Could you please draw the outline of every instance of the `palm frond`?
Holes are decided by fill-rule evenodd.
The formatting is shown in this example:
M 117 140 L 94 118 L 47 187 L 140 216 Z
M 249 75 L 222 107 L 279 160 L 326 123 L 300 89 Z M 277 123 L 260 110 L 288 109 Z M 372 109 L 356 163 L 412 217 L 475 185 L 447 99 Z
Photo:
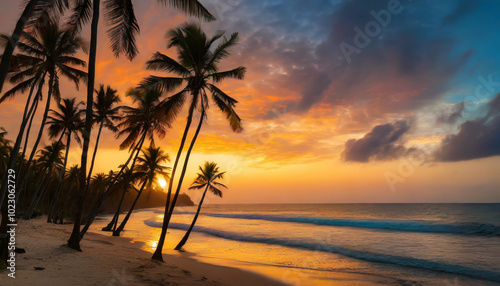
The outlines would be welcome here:
M 213 53 L 212 57 L 210 61 L 207 66 L 211 67 L 211 66 L 215 65 L 221 61 L 223 59 L 228 57 L 229 56 L 229 52 L 228 50 L 232 47 L 237 44 L 238 40 L 238 33 L 233 33 L 230 37 L 228 41 L 228 39 L 224 39 L 224 41 L 219 44 Z
M 9 98 L 10 98 L 19 92 L 23 93 L 35 83 L 36 79 L 37 78 L 33 77 L 20 83 L 15 86 L 8 91 L 3 94 L 0 98 L 0 103 Z
M 213 21 L 217 19 L 201 4 L 196 0 L 158 0 L 158 2 L 171 7 L 179 10 L 191 16 L 194 16 L 206 21 Z
M 157 89 L 160 91 L 165 93 L 170 92 L 181 86 L 184 80 L 183 78 L 173 77 L 165 77 L 151 76 L 146 77 L 148 78 L 143 79 L 143 81 L 139 84 L 139 88 L 150 89 Z
M 91 19 L 93 11 L 93 1 L 91 0 L 76 0 L 74 1 L 74 5 L 72 8 L 72 13 L 69 19 L 69 25 L 73 26 L 77 31 L 80 31 L 83 26 L 84 25 Z
M 241 66 L 240 67 L 227 71 L 214 73 L 208 76 L 212 78 L 214 82 L 220 82 L 228 78 L 240 79 L 240 80 L 244 78 L 246 72 L 246 68 Z
M 232 130 L 237 133 L 243 131 L 242 122 L 241 124 L 241 119 L 237 114 L 233 108 L 237 102 L 237 101 L 226 94 L 215 86 L 210 84 L 210 88 L 212 92 L 212 98 L 221 111 L 225 114 L 230 124 Z
M 138 51 L 136 43 L 136 37 L 140 30 L 135 15 L 133 5 L 131 0 L 106 0 L 105 3 L 108 30 L 107 32 L 111 42 L 111 47 L 116 57 L 117 57 L 122 53 L 124 53 L 130 61 L 137 55 Z
M 223 196 L 223 194 L 221 190 L 216 187 L 212 185 L 209 188 L 209 189 L 213 194 L 218 196 L 222 198 Z
M 190 71 L 186 68 L 173 59 L 157 51 L 150 60 L 146 64 L 146 68 L 150 70 L 160 70 L 168 72 L 172 72 L 180 75 L 186 77 L 190 75 Z

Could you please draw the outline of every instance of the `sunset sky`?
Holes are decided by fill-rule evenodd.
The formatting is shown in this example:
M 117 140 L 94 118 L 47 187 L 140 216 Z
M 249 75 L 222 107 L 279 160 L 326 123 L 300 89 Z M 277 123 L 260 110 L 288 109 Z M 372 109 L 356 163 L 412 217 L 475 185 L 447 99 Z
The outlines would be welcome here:
M 500 94 L 500 32 L 498 20 L 499 1 L 340 1 L 264 0 L 255 1 L 203 0 L 203 4 L 218 18 L 217 22 L 201 24 L 209 35 L 221 29 L 228 33 L 239 32 L 241 40 L 223 66 L 228 69 L 243 65 L 249 70 L 244 80 L 229 80 L 221 84 L 222 89 L 240 102 L 236 107 L 246 129 L 240 134 L 232 133 L 228 124 L 214 105 L 209 111 L 209 119 L 198 139 L 183 190 L 197 201 L 199 195 L 187 189 L 199 164 L 206 160 L 215 161 L 228 175 L 225 182 L 229 188 L 222 199 L 211 197 L 208 203 L 456 202 L 500 202 Z M 109 47 L 104 19 L 100 21 L 97 61 L 96 84 L 105 84 L 117 89 L 126 104 L 125 92 L 148 74 L 163 75 L 167 73 L 145 71 L 145 62 L 158 50 L 175 58 L 175 51 L 166 49 L 165 31 L 191 19 L 151 0 L 133 2 L 141 30 L 137 43 L 140 53 L 131 63 L 125 57 L 116 59 Z M 127 152 L 118 150 L 119 140 L 106 130 L 99 150 L 95 172 L 106 172 L 127 160 Z M 13 139 L 18 130 L 26 95 L 18 95 L 15 99 L 0 104 L 1 124 Z M 0 32 L 10 34 L 21 12 L 20 1 L 1 0 Z M 174 158 L 186 119 L 184 112 L 165 138 L 156 142 Z M 66 80 L 62 86 L 62 97 L 86 98 L 84 85 L 78 91 Z M 70 165 L 79 163 L 80 150 L 76 147 L 70 155 Z M 83 30 L 83 37 L 89 39 L 89 27 Z M 43 146 L 50 141 L 45 137 Z M 88 61 L 83 52 L 80 57 Z

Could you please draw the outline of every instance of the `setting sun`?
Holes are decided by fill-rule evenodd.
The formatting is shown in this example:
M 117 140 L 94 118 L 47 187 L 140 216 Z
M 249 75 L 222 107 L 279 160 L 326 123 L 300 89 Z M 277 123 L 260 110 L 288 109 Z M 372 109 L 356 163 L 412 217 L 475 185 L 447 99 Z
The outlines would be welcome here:
M 167 183 L 165 179 L 163 178 L 158 178 L 158 184 L 162 187 L 160 188 L 165 188 L 167 185 Z

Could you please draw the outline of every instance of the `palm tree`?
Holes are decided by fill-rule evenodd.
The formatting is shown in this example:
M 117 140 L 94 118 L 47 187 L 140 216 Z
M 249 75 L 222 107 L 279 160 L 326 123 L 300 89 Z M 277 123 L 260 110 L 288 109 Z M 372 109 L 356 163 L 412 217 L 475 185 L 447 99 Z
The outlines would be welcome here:
M 175 248 L 175 250 L 180 250 L 186 243 L 193 228 L 194 227 L 200 212 L 207 190 L 210 190 L 213 194 L 217 196 L 222 197 L 222 191 L 218 187 L 228 188 L 221 183 L 216 181 L 223 179 L 225 172 L 220 172 L 218 167 L 216 163 L 206 161 L 203 166 L 198 167 L 200 171 L 197 177 L 194 181 L 189 189 L 192 190 L 205 188 L 202 197 L 198 206 L 197 211 L 189 228 L 183 238 Z
M 168 32 L 169 39 L 168 48 L 176 47 L 179 62 L 164 54 L 157 52 L 147 64 L 147 69 L 167 71 L 178 76 L 174 77 L 166 77 L 150 76 L 141 83 L 143 87 L 158 88 L 165 92 L 173 91 L 184 84 L 184 88 L 164 101 L 163 105 L 167 113 L 166 118 L 176 117 L 184 105 L 187 95 L 191 96 L 190 104 L 185 128 L 173 167 L 168 190 L 168 194 L 161 235 L 155 252 L 152 259 L 163 261 L 161 254 L 170 219 L 174 209 L 182 184 L 189 160 L 190 155 L 200 130 L 207 111 L 209 102 L 208 95 L 211 95 L 211 99 L 227 118 L 233 131 L 242 132 L 241 120 L 234 110 L 237 101 L 218 88 L 214 83 L 218 83 L 228 78 L 243 79 L 247 68 L 241 66 L 227 71 L 219 71 L 218 65 L 221 60 L 229 56 L 229 49 L 237 43 L 238 33 L 233 33 L 229 39 L 223 38 L 224 32 L 219 32 L 209 39 L 198 24 L 186 24 Z M 198 108 L 200 112 L 200 120 L 186 155 L 183 167 L 171 205 L 169 200 L 172 190 L 173 182 L 177 167 L 194 114 Z M 222 40 L 216 47 L 215 44 L 218 40 Z
M 142 150 L 143 156 L 138 158 L 138 163 L 135 169 L 136 176 L 142 178 L 142 183 L 137 195 L 126 216 L 120 225 L 117 229 L 113 231 L 113 236 L 119 236 L 120 233 L 124 228 L 134 209 L 136 204 L 140 197 L 145 187 L 151 189 L 156 180 L 156 176 L 161 176 L 165 178 L 169 178 L 169 173 L 170 167 L 163 166 L 162 163 L 167 162 L 171 162 L 168 154 L 163 152 L 160 147 L 156 148 L 153 146 L 151 146 L 146 149 Z
M 122 190 L 121 197 L 118 204 L 114 215 L 112 219 L 106 227 L 102 228 L 102 231 L 115 231 L 117 227 L 118 222 L 121 211 L 121 207 L 125 198 L 126 194 L 130 191 L 134 190 L 134 191 L 138 192 L 134 185 L 138 178 L 138 174 L 134 172 L 129 168 L 125 168 L 123 172 L 116 180 L 116 182 L 110 187 L 114 190 Z
M 68 191 L 66 194 L 66 199 L 65 197 L 64 204 L 60 207 L 59 208 L 59 223 L 62 224 L 64 219 L 65 213 L 66 208 L 68 208 L 70 199 L 71 198 L 71 194 L 76 186 L 78 186 L 79 175 L 80 171 L 78 165 L 74 165 L 65 173 L 64 183 L 67 187 Z M 55 224 L 57 221 L 57 217 L 55 217 L 53 221 Z
M 100 90 L 95 90 L 96 94 L 96 102 L 94 106 L 94 122 L 99 124 L 99 128 L 96 141 L 88 175 L 87 180 L 87 185 L 90 184 L 91 175 L 93 170 L 94 165 L 99 143 L 100 137 L 103 127 L 105 127 L 115 133 L 118 132 L 118 128 L 115 126 L 114 122 L 120 119 L 119 113 L 121 108 L 120 106 L 115 106 L 121 101 L 117 93 L 117 91 L 108 86 L 104 89 L 104 85 L 100 85 Z
M 56 141 L 42 149 L 38 152 L 39 154 L 35 164 L 36 169 L 39 170 L 39 183 L 37 184 L 37 188 L 32 197 L 31 201 L 26 217 L 27 219 L 31 218 L 34 211 L 44 193 L 40 191 L 40 188 L 47 186 L 49 186 L 52 179 L 53 172 L 54 166 L 56 170 L 62 168 L 64 159 L 63 154 L 65 149 L 65 145 L 61 143 L 62 136 L 61 134 L 60 140 Z M 45 182 L 48 178 L 49 182 Z
M 78 66 L 85 67 L 85 62 L 73 56 L 83 47 L 83 40 L 77 35 L 69 30 L 61 30 L 57 21 L 48 19 L 43 26 L 39 27 L 35 35 L 31 35 L 27 33 L 23 33 L 23 37 L 17 46 L 22 53 L 16 55 L 20 59 L 17 64 L 20 70 L 12 75 L 11 81 L 18 84 L 4 94 L 0 100 L 13 96 L 18 92 L 22 91 L 37 84 L 40 92 L 37 92 L 30 109 L 33 113 L 36 105 L 36 101 L 41 98 L 41 89 L 46 75 L 49 76 L 48 92 L 45 109 L 37 138 L 28 161 L 28 170 L 23 181 L 25 182 L 33 159 L 42 136 L 50 107 L 51 98 L 54 97 L 58 100 L 60 99 L 59 80 L 60 76 L 66 77 L 75 83 L 77 89 L 80 80 L 86 78 L 86 73 L 72 66 Z M 19 132 L 9 160 L 8 169 L 13 168 L 19 151 L 22 139 L 28 120 L 29 115 L 23 118 Z M 6 191 L 6 184 L 2 184 L 2 188 L 0 194 L 0 203 L 4 196 Z
M 0 92 L 2 91 L 4 82 L 9 70 L 13 56 L 13 53 L 25 28 L 36 28 L 50 16 L 56 17 L 70 6 L 68 0 L 31 0 L 27 2 L 23 12 L 17 22 L 12 35 L 8 39 L 6 43 L 4 53 L 3 53 L 0 65 Z
M 81 172 L 80 189 L 85 191 L 80 193 L 75 211 L 74 227 L 71 236 L 68 241 L 68 246 L 76 250 L 81 250 L 79 243 L 81 239 L 80 230 L 80 223 L 86 194 L 88 185 L 86 181 L 87 158 L 92 126 L 93 98 L 95 74 L 95 66 L 97 50 L 97 37 L 100 12 L 100 0 L 76 0 L 73 9 L 73 14 L 70 18 L 70 23 L 77 29 L 81 29 L 81 27 L 91 19 L 91 35 L 89 59 L 87 94 L 86 108 L 86 123 L 83 135 L 83 144 L 81 160 Z M 105 0 L 104 10 L 108 27 L 108 35 L 110 39 L 112 49 L 117 57 L 123 53 L 131 60 L 137 55 L 136 36 L 139 31 L 139 26 L 135 17 L 132 0 Z M 208 20 L 216 19 L 196 0 L 158 0 L 159 2 L 180 10 L 190 15 L 196 16 Z
M 93 222 L 99 208 L 105 200 L 114 189 L 112 188 L 132 159 L 130 169 L 134 169 L 135 163 L 146 138 L 149 138 L 150 142 L 154 142 L 154 135 L 161 139 L 165 136 L 167 127 L 171 127 L 170 122 L 162 119 L 162 114 L 163 108 L 161 107 L 159 99 L 161 95 L 158 89 L 151 89 L 134 89 L 129 91 L 127 95 L 131 97 L 138 106 L 134 107 L 126 106 L 122 108 L 123 112 L 123 120 L 117 125 L 120 130 L 117 137 L 126 136 L 120 146 L 121 150 L 129 148 L 130 154 L 129 158 L 118 173 L 114 178 L 106 191 L 93 208 L 93 213 L 82 230 L 80 236 L 82 237 Z M 115 223 L 116 215 L 109 224 L 110 228 Z
M 66 135 L 66 151 L 62 168 L 59 177 L 59 183 L 51 203 L 51 208 L 49 211 L 47 218 L 47 222 L 50 222 L 52 214 L 55 209 L 65 174 L 66 168 L 71 142 L 72 135 L 77 143 L 81 144 L 81 140 L 79 134 L 83 126 L 83 122 L 81 118 L 83 112 L 80 108 L 83 104 L 83 102 L 76 103 L 76 98 L 70 99 L 63 99 L 63 103 L 58 103 L 58 108 L 60 112 L 51 109 L 51 115 L 47 118 L 49 119 L 48 124 L 50 124 L 49 131 L 49 137 L 52 139 L 60 135 Z
M 109 178 L 113 176 L 113 171 L 109 171 L 111 172 L 108 174 L 102 173 L 98 173 L 94 175 L 91 179 L 89 187 L 89 190 L 91 190 L 91 205 L 93 205 L 96 201 L 105 191 L 106 190 L 110 180 Z

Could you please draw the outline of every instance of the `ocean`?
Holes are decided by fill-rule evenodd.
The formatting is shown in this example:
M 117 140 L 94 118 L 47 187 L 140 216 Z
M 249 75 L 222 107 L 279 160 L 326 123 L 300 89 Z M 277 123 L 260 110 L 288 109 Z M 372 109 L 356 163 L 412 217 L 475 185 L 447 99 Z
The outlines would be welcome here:
M 343 279 L 350 280 L 344 285 L 500 285 L 500 204 L 277 204 L 255 205 L 205 205 L 193 233 L 184 248 L 184 254 L 206 262 L 242 268 L 267 275 L 291 285 L 342 285 Z M 154 251 L 163 218 L 163 208 L 142 210 L 134 214 L 123 235 L 145 243 L 145 250 Z M 165 248 L 173 248 L 188 228 L 195 211 L 196 207 L 178 207 L 172 219 Z

